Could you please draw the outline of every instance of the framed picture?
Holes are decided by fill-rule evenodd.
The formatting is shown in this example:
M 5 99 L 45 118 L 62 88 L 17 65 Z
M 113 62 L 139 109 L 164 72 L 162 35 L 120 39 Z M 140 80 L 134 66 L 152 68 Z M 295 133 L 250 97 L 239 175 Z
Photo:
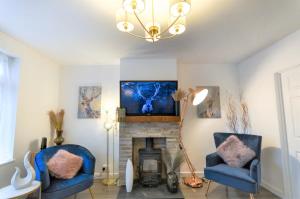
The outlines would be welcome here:
M 220 91 L 219 87 L 215 86 L 204 86 L 202 87 L 208 89 L 208 95 L 204 101 L 200 104 L 197 107 L 197 112 L 198 118 L 221 118 L 221 114 L 220 95 Z
M 81 119 L 93 119 L 100 118 L 101 112 L 101 96 L 102 88 L 99 86 L 81 86 L 83 87 L 79 87 L 79 93 L 78 112 L 78 118 Z

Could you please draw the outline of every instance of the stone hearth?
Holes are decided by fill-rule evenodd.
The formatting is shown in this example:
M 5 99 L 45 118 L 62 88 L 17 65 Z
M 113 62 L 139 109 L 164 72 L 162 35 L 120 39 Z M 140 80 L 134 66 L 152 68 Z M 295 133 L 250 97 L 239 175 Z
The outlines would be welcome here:
M 125 171 L 127 159 L 133 160 L 133 138 L 145 138 L 149 137 L 156 138 L 166 138 L 166 145 L 165 147 L 169 150 L 171 154 L 175 153 L 178 147 L 178 143 L 177 138 L 178 140 L 179 127 L 177 123 L 120 123 L 119 130 L 119 145 L 120 143 L 119 150 L 119 185 L 125 185 Z

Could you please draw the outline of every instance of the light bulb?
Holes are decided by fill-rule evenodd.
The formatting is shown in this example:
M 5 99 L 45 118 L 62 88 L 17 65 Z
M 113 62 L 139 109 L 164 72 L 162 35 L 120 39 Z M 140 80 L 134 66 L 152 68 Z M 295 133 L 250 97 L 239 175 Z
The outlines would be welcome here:
M 191 0 L 173 0 L 171 6 L 171 14 L 176 17 L 181 16 L 186 16 L 189 12 L 191 8 Z
M 130 21 L 130 16 L 125 10 L 121 8 L 121 9 L 118 10 L 116 14 L 116 21 L 117 27 L 120 31 L 125 32 L 130 32 L 134 30 L 134 26 Z
M 184 17 L 180 17 L 169 29 L 169 33 L 174 35 L 178 35 L 183 33 L 184 31 L 185 33 L 186 28 L 185 26 L 186 22 L 186 18 Z M 175 20 L 177 19 L 173 17 L 173 20 L 171 17 L 172 21 L 171 19 L 169 23 L 170 23 L 170 26 L 174 21 Z
M 107 120 L 104 124 L 104 128 L 108 131 L 112 128 L 113 124 L 112 122 L 108 121 Z
M 134 30 L 134 28 L 133 24 L 129 23 L 130 22 L 122 21 L 124 22 L 119 22 L 117 23 L 117 27 L 120 31 L 125 32 L 130 32 Z
M 137 12 L 135 13 L 140 13 L 144 10 L 145 6 L 144 0 L 123 0 L 123 7 L 127 12 L 133 14 L 131 13 Z
M 204 89 L 199 92 L 195 94 L 192 104 L 195 106 L 198 105 L 204 101 L 208 94 L 208 89 Z

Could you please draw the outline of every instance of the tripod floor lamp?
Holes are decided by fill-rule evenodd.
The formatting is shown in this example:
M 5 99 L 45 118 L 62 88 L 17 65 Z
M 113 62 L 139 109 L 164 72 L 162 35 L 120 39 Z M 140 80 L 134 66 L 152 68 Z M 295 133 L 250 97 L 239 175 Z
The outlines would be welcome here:
M 203 186 L 203 182 L 201 178 L 198 177 L 195 173 L 195 169 L 188 155 L 182 139 L 182 131 L 184 122 L 184 118 L 188 109 L 190 103 L 191 101 L 194 106 L 198 105 L 204 101 L 208 94 L 208 90 L 201 87 L 197 87 L 194 89 L 188 89 L 188 92 L 178 89 L 172 96 L 175 101 L 180 103 L 181 101 L 181 119 L 179 125 L 179 146 L 182 151 L 187 164 L 189 169 L 191 173 L 191 176 L 189 177 L 184 178 L 184 184 L 185 184 L 193 188 L 199 188 Z

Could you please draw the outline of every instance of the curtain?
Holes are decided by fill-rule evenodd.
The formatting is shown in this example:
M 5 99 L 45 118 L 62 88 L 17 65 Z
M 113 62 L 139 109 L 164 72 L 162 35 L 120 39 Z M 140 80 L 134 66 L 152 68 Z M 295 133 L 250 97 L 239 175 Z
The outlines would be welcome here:
M 14 134 L 15 126 L 14 128 L 15 115 L 14 108 L 15 102 L 14 91 L 12 81 L 12 76 L 10 73 L 11 69 L 10 65 L 11 61 L 8 56 L 0 52 L 0 163 L 4 163 L 7 161 L 12 160 L 13 156 L 13 150 Z

